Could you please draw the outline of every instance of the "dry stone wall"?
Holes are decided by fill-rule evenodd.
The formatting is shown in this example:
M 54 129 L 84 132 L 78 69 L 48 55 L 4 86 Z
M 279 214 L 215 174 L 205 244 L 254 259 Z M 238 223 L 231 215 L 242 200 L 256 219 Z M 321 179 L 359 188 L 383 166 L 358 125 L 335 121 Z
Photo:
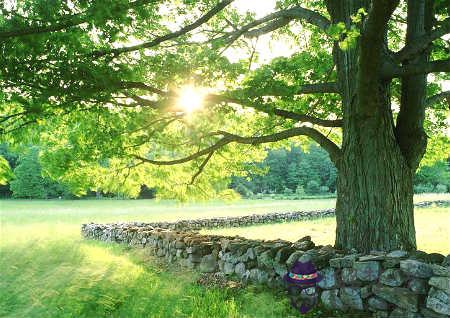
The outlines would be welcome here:
M 283 288 L 282 278 L 295 261 L 304 255 L 308 255 L 320 271 L 324 279 L 318 284 L 322 304 L 331 309 L 365 311 L 369 317 L 382 317 L 441 318 L 450 316 L 449 296 L 450 292 L 450 255 L 445 256 L 437 253 L 428 254 L 418 251 L 411 253 L 399 250 L 388 253 L 374 251 L 369 255 L 358 254 L 354 251 L 346 252 L 335 249 L 331 246 L 316 246 L 309 236 L 294 242 L 279 240 L 268 241 L 247 239 L 238 236 L 232 237 L 213 235 L 201 235 L 195 231 L 203 226 L 208 227 L 242 225 L 249 225 L 248 222 L 265 223 L 265 220 L 278 221 L 281 214 L 283 221 L 290 221 L 292 216 L 319 215 L 329 216 L 330 210 L 322 210 L 321 213 L 294 212 L 290 214 L 285 213 L 262 215 L 234 219 L 230 223 L 222 222 L 223 218 L 169 223 L 147 223 L 83 224 L 81 233 L 85 238 L 110 242 L 121 243 L 140 248 L 148 249 L 151 254 L 164 258 L 169 262 L 177 262 L 184 266 L 197 269 L 205 273 L 215 273 L 239 279 L 242 283 L 254 283 L 265 284 L 273 288 Z
M 257 214 L 235 217 L 227 217 L 205 218 L 189 220 L 181 220 L 174 222 L 153 222 L 149 223 L 139 222 L 132 222 L 128 223 L 129 226 L 138 227 L 151 227 L 175 230 L 191 231 L 195 231 L 206 228 L 232 227 L 256 225 L 268 223 L 297 221 L 334 216 L 335 210 L 333 209 L 325 209 L 321 210 L 305 211 L 283 212 L 261 214 Z M 415 207 L 428 207 L 433 205 L 438 206 L 450 206 L 450 201 L 442 200 L 437 201 L 426 201 L 415 204 Z

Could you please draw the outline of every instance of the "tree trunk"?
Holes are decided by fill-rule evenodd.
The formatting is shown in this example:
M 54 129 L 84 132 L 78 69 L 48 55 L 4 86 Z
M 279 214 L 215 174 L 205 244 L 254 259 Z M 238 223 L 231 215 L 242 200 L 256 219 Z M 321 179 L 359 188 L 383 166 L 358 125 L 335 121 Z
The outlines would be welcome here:
M 336 63 L 343 108 L 343 129 L 342 156 L 337 164 L 338 170 L 336 216 L 336 247 L 343 249 L 355 248 L 360 251 L 404 249 L 409 250 L 416 248 L 413 208 L 413 184 L 412 180 L 414 172 L 401 148 L 395 133 L 395 127 L 390 104 L 390 82 L 382 79 L 380 75 L 383 61 L 385 59 L 387 22 L 380 18 L 365 21 L 365 27 L 355 47 L 341 51 L 336 45 L 333 54 Z M 362 0 L 327 0 L 327 7 L 334 23 L 343 22 L 350 29 L 352 16 L 359 8 L 364 7 L 368 13 L 370 9 L 370 1 Z M 380 10 L 387 9 L 385 17 L 389 16 L 389 3 Z
M 413 208 L 413 173 L 401 152 L 394 135 L 392 120 L 387 110 L 384 116 L 361 119 L 348 119 L 345 128 L 351 130 L 343 144 L 343 154 L 338 170 L 336 216 L 336 247 L 344 249 L 355 248 L 360 251 L 404 249 L 409 250 L 416 248 Z

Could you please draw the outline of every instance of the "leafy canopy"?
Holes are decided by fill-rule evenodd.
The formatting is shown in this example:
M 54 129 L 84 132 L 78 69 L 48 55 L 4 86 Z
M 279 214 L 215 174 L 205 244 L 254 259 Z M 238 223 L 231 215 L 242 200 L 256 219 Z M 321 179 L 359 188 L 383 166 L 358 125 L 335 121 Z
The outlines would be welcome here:
M 193 197 L 234 196 L 227 188 L 231 174 L 245 175 L 244 162 L 263 160 L 265 147 L 289 145 L 285 138 L 295 137 L 288 142 L 304 143 L 306 134 L 322 141 L 325 134 L 333 143 L 339 143 L 341 134 L 338 122 L 342 116 L 341 104 L 334 85 L 336 74 L 331 53 L 334 39 L 344 51 L 354 44 L 359 35 L 359 26 L 367 13 L 361 9 L 353 18 L 353 26 L 349 29 L 340 24 L 330 24 L 322 1 L 303 1 L 300 11 L 297 1 L 277 0 L 272 18 L 256 18 L 255 13 L 242 11 L 229 0 L 174 1 L 132 0 L 62 1 L 24 0 L 4 3 L 0 17 L 0 35 L 2 55 L 0 62 L 1 82 L 0 103 L 2 141 L 14 144 L 29 142 L 41 145 L 43 166 L 51 176 L 71 185 L 73 191 L 80 194 L 90 188 L 125 192 L 132 196 L 137 194 L 142 184 L 159 189 L 158 195 L 186 199 Z M 177 94 L 184 85 L 208 88 L 208 93 L 202 109 L 190 114 L 177 107 Z M 426 129 L 434 135 L 442 135 L 446 110 L 445 98 L 429 107 Z M 390 50 L 401 49 L 405 8 L 400 6 L 396 12 L 398 22 L 392 20 L 389 32 Z M 266 61 L 258 58 L 268 45 L 290 45 L 293 53 Z M 442 80 L 449 79 L 449 74 L 434 75 L 428 88 L 430 96 L 439 92 Z M 431 54 L 436 58 L 448 57 L 448 45 L 438 38 Z M 286 13 L 305 14 L 309 9 L 319 12 L 323 17 L 313 16 L 313 24 L 302 18 L 286 18 Z M 188 157 L 203 150 L 210 150 L 177 165 L 160 163 Z M 440 2 L 436 4 L 436 19 L 443 20 L 448 11 Z M 448 146 L 448 138 L 441 138 L 441 150 L 436 150 L 436 157 L 442 156 L 442 147 Z M 399 83 L 394 81 L 392 88 L 394 100 L 399 97 Z M 301 94 L 308 90 L 321 89 L 325 94 Z M 325 82 L 326 86 L 307 86 Z M 266 44 L 258 46 L 259 37 Z M 275 136 L 267 139 L 260 136 Z

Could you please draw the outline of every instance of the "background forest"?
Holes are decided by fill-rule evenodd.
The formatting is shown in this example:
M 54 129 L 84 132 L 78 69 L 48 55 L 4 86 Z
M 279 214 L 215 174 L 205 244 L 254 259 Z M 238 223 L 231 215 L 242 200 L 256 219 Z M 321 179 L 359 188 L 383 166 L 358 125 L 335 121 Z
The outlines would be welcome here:
M 289 148 L 268 149 L 266 158 L 261 162 L 248 162 L 246 176 L 232 176 L 229 186 L 243 197 L 259 199 L 271 197 L 275 199 L 299 199 L 314 196 L 334 196 L 336 189 L 336 170 L 327 153 L 315 143 L 311 143 L 307 148 L 302 148 L 293 144 Z M 72 192 L 69 186 L 50 177 L 40 163 L 38 146 L 29 146 L 27 150 L 15 151 L 9 149 L 7 144 L 0 144 L 0 155 L 6 159 L 13 173 L 12 179 L 5 185 L 0 185 L 0 197 L 47 199 L 58 198 L 98 198 L 102 197 L 127 198 L 127 194 L 103 191 L 94 187 L 85 189 L 85 193 L 77 196 Z M 450 181 L 449 160 L 441 159 L 421 167 L 415 175 L 414 189 L 416 193 L 441 193 L 448 192 L 450 188 Z M 158 189 L 142 185 L 141 190 L 137 198 L 142 199 L 155 198 Z

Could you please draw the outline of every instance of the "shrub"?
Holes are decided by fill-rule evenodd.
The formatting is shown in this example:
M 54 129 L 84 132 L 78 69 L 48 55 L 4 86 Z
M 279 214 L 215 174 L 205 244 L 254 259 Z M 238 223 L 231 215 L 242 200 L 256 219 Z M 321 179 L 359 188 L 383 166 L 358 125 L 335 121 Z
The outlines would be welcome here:
M 293 194 L 293 190 L 287 187 L 285 187 L 283 193 L 285 195 L 289 196 Z
M 327 186 L 320 186 L 319 188 L 319 192 L 322 193 L 328 193 L 329 191 L 329 187 Z
M 245 197 L 249 197 L 253 195 L 252 191 L 250 190 L 244 185 L 240 183 L 236 186 L 235 191 L 239 193 L 241 196 Z
M 21 157 L 18 164 L 14 170 L 15 179 L 9 183 L 14 198 L 30 198 L 41 199 L 46 198 L 46 193 L 44 180 L 41 175 L 41 168 L 38 159 L 38 148 L 32 148 L 29 153 Z
M 300 184 L 299 184 L 296 189 L 295 194 L 295 199 L 302 199 L 306 195 L 304 187 Z
M 417 193 L 430 193 L 434 191 L 434 187 L 431 183 L 427 183 L 425 184 L 418 184 L 414 186 L 414 192 Z
M 262 193 L 258 193 L 254 196 L 255 198 L 260 200 L 264 198 L 264 194 Z
M 318 182 L 313 180 L 312 180 L 308 182 L 305 189 L 306 193 L 311 195 L 318 194 L 319 192 L 319 186 L 320 186 Z
M 448 190 L 446 185 L 442 184 L 437 184 L 434 191 L 437 193 L 444 193 L 448 191 L 446 190 Z
M 150 188 L 145 185 L 141 185 L 140 192 L 138 198 L 139 199 L 154 199 L 156 196 L 156 189 L 154 188 Z

